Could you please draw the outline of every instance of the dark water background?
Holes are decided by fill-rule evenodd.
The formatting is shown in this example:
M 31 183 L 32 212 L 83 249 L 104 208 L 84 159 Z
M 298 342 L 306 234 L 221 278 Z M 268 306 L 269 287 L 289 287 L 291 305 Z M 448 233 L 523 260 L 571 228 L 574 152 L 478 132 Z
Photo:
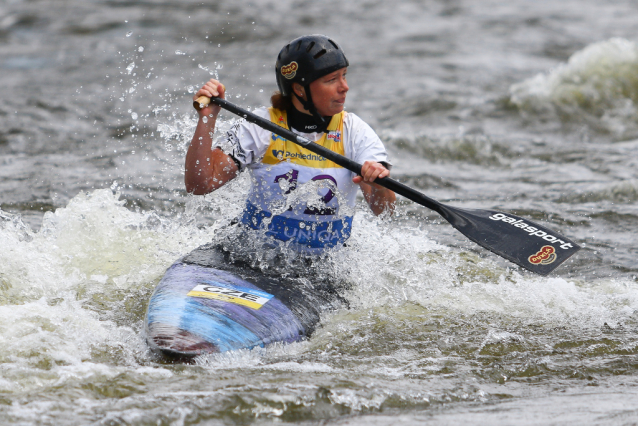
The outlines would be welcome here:
M 638 287 L 634 229 L 638 223 L 638 109 L 638 4 L 634 1 L 349 1 L 208 2 L 180 1 L 6 1 L 0 2 L 0 421 L 9 424 L 265 424 L 273 421 L 348 424 L 457 424 L 461 422 L 500 424 L 632 424 L 637 422 Z M 393 176 L 437 199 L 459 206 L 500 209 L 539 221 L 576 240 L 584 249 L 548 278 L 532 276 L 468 242 L 435 214 L 404 200 L 392 221 L 376 221 L 362 207 L 356 216 L 352 247 L 328 264 L 349 282 L 350 309 L 326 314 L 321 330 L 303 344 L 207 357 L 190 366 L 163 364 L 148 353 L 141 333 L 146 301 L 165 269 L 180 256 L 215 237 L 216 231 L 240 211 L 249 183 L 246 177 L 207 197 L 187 197 L 183 188 L 183 158 L 196 121 L 190 94 L 212 75 L 224 81 L 233 101 L 248 108 L 266 104 L 275 87 L 273 60 L 283 44 L 305 33 L 326 33 L 339 41 L 350 59 L 348 107 L 376 128 L 393 156 Z M 226 114 L 222 128 L 234 119 Z

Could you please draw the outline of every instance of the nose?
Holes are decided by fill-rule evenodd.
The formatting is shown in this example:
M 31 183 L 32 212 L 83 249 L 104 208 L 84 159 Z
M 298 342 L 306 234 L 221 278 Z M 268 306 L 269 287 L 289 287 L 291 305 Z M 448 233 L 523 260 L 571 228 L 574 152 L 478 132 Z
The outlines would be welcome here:
M 349 87 L 346 80 L 345 76 L 342 76 L 340 79 L 340 91 L 345 93 L 346 92 L 349 90 Z

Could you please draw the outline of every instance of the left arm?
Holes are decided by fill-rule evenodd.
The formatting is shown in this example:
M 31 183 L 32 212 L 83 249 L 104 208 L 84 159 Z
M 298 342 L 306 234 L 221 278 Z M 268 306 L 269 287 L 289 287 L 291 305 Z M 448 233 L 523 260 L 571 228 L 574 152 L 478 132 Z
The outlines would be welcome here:
M 392 214 L 394 210 L 396 202 L 396 196 L 394 192 L 388 189 L 374 183 L 375 179 L 390 176 L 390 171 L 380 163 L 373 161 L 365 161 L 362 166 L 361 176 L 357 176 L 353 178 L 353 182 L 359 185 L 369 206 L 375 215 L 379 215 L 385 212 Z

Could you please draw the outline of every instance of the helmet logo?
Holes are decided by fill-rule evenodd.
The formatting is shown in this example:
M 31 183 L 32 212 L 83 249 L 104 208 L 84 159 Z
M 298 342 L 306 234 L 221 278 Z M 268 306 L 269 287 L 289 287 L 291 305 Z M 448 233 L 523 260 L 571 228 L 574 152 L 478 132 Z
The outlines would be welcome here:
M 298 69 L 298 63 L 294 61 L 289 64 L 281 67 L 281 73 L 286 79 L 290 79 L 294 78 Z

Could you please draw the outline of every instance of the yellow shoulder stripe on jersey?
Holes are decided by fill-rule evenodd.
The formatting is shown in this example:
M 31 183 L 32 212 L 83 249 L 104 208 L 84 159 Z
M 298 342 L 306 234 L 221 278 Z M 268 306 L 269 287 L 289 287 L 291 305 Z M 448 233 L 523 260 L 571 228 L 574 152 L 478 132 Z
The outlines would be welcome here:
M 302 166 L 313 168 L 340 168 L 341 166 L 292 142 L 287 140 L 282 137 L 272 133 L 271 136 L 270 144 L 262 160 L 263 164 L 277 164 L 283 161 L 287 161 Z M 344 111 L 333 116 L 328 126 L 327 130 L 323 135 L 316 143 L 341 155 L 345 155 L 343 143 L 343 123 Z M 286 112 L 271 107 L 269 110 L 271 121 L 288 130 L 287 116 Z

